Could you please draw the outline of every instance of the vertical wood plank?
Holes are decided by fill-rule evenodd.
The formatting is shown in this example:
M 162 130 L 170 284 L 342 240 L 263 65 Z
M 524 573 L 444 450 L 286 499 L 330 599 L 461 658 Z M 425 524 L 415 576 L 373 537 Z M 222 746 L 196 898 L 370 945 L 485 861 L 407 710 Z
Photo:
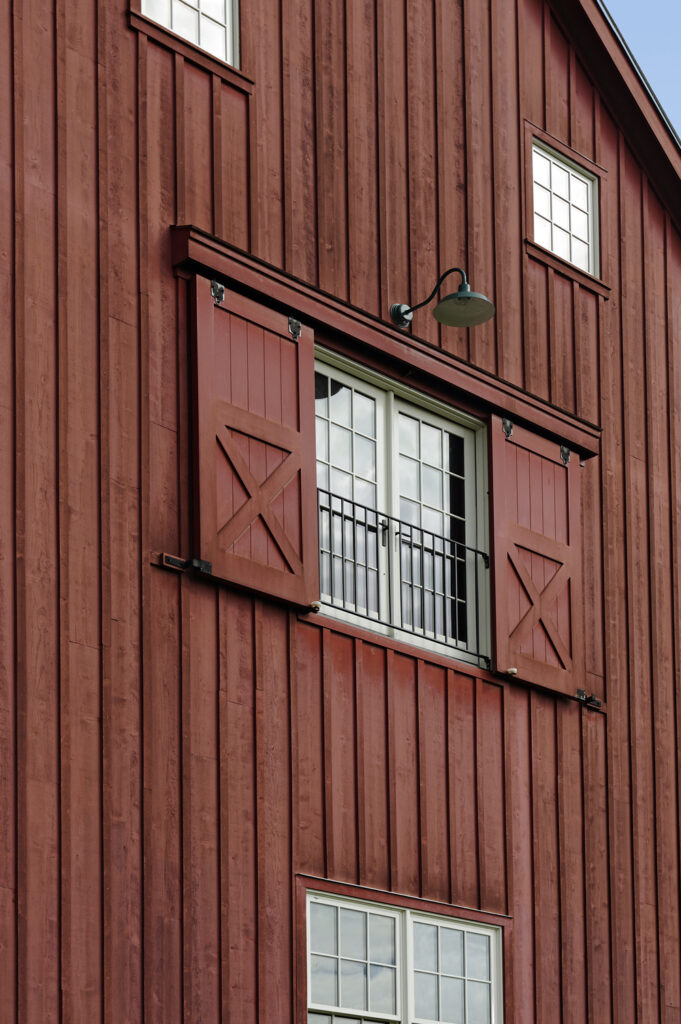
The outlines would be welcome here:
M 572 702 L 557 708 L 558 834 L 560 873 L 560 936 L 562 987 L 562 1011 L 564 1021 L 587 1020 L 587 956 L 585 944 L 585 909 L 584 818 L 582 780 L 581 718 L 582 710 L 577 703 Z
M 220 913 L 221 899 L 219 845 L 218 676 L 217 591 L 185 577 L 182 581 L 182 811 L 183 1019 L 190 1022 L 219 1021 L 221 1009 L 220 980 Z
M 477 827 L 479 839 L 480 883 L 480 908 L 490 912 L 507 913 L 505 825 L 503 695 L 500 687 L 476 680 L 476 746 L 478 805 Z
M 267 607 L 267 614 L 262 603 L 257 601 L 255 609 L 256 690 L 257 818 L 258 1020 L 276 1020 L 286 1024 L 291 1020 L 293 963 L 292 958 L 290 812 L 289 652 L 288 615 L 285 609 Z
M 477 827 L 477 763 L 475 741 L 475 712 L 476 686 L 474 678 L 451 671 L 448 676 L 448 740 L 449 762 L 450 839 L 452 902 L 464 906 L 476 907 L 480 905 L 478 832 Z
M 588 1016 L 589 1024 L 608 1023 L 611 1019 L 611 946 L 616 945 L 617 937 L 610 934 L 608 864 L 605 854 L 608 843 L 608 807 L 606 733 L 607 724 L 604 716 L 589 713 L 582 716 L 583 783 L 584 813 L 584 870 L 586 917 L 585 933 L 588 956 L 586 965 Z
M 220 896 L 222 1018 L 233 1016 L 246 1024 L 255 1024 L 258 1012 L 258 941 L 256 801 L 256 752 L 254 626 L 253 600 L 249 596 L 221 591 L 219 601 L 219 657 L 220 687 L 219 732 L 220 754 L 219 780 L 220 798 Z
M 316 208 L 316 175 L 317 159 L 315 141 L 315 54 L 314 9 L 312 0 L 303 3 L 284 0 L 282 11 L 282 52 L 283 136 L 285 177 L 284 200 L 285 232 L 285 267 L 291 274 L 317 285 L 317 223 L 312 213 Z M 327 203 L 333 202 L 334 194 L 326 197 Z
M 296 666 L 292 681 L 294 705 L 292 709 L 295 752 L 293 763 L 297 799 L 294 805 L 294 864 L 297 871 L 322 876 L 326 873 L 325 827 L 324 802 L 325 798 L 322 640 L 322 630 L 313 625 L 300 623 L 296 630 Z
M 359 858 L 359 883 L 386 891 L 390 886 L 388 770 L 387 752 L 386 653 L 382 648 L 366 643 L 356 642 L 357 716 L 357 775 Z
M 390 651 L 388 655 L 388 747 L 390 791 L 390 886 L 393 891 L 418 893 L 420 884 L 418 776 L 418 742 L 416 665 L 413 659 Z
M 421 889 L 420 896 L 448 902 L 450 889 L 449 830 L 448 799 L 447 714 L 446 671 L 419 659 L 417 673 L 418 703 L 418 729 Z
M 251 236 L 249 215 L 250 197 L 254 189 L 254 176 L 249 157 L 250 136 L 249 113 L 249 100 L 247 96 L 227 86 L 221 86 L 219 103 L 221 107 L 221 140 L 220 160 L 222 171 L 222 221 L 218 223 L 218 234 L 226 240 L 245 250 L 249 248 Z
M 251 165 L 252 169 L 252 227 L 251 245 L 254 254 L 279 267 L 283 266 L 284 249 L 283 180 L 282 139 L 281 32 L 281 9 L 279 3 L 272 3 L 268 0 L 254 0 L 250 7 L 252 24 L 257 26 L 257 35 L 253 41 L 253 75 L 259 86 L 249 101 L 252 111 L 251 131 L 252 135 Z
M 531 734 L 533 782 L 532 794 L 534 882 L 535 988 L 536 1014 L 538 1021 L 562 1020 L 561 1006 L 563 998 L 561 972 L 560 892 L 559 875 L 556 770 L 556 716 L 555 699 L 534 692 L 531 696 Z
M 513 916 L 513 956 L 508 981 L 512 991 L 511 1005 L 522 1008 L 527 1024 L 535 1024 L 535 993 L 534 988 L 535 956 L 533 898 L 533 853 L 532 776 L 530 726 L 530 698 L 527 692 L 516 687 L 508 687 L 504 695 L 504 737 L 508 875 L 508 913 Z
M 326 864 L 329 877 L 349 882 L 357 881 L 357 819 L 356 796 L 355 675 L 354 641 L 343 635 L 327 631 L 324 635 L 323 664 L 324 710 L 324 758 L 326 826 Z
M 438 176 L 438 160 L 436 146 L 433 17 L 433 4 L 427 0 L 413 0 L 406 7 L 408 186 L 410 273 L 410 291 L 414 302 L 419 302 L 430 293 L 439 276 L 447 267 L 440 268 L 438 256 L 438 228 L 436 187 Z M 431 315 L 432 307 L 428 306 L 416 314 L 415 335 L 437 345 L 439 338 L 438 324 Z M 445 295 L 454 278 L 443 286 Z

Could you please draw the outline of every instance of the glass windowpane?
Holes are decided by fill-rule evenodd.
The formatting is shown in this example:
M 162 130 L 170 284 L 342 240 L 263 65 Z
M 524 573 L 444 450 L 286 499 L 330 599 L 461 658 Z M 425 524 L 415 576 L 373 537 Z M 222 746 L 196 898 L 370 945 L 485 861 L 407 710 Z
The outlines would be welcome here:
M 403 414 L 399 414 L 399 446 L 401 454 L 410 455 L 418 459 L 419 453 L 419 422 L 412 417 L 407 416 Z
M 200 0 L 200 6 L 201 12 L 215 21 L 220 22 L 223 26 L 226 22 L 225 5 L 225 0 Z
M 444 468 L 461 476 L 464 476 L 464 444 L 462 436 L 446 432 L 446 464 Z
M 464 1024 L 465 1020 L 464 1013 L 464 980 L 441 977 L 441 1001 L 440 1020 L 449 1024 Z
M 355 473 L 365 478 L 372 480 L 376 480 L 376 445 L 375 441 L 367 439 L 359 435 L 355 435 L 355 464 L 354 469 Z
M 572 261 L 575 265 L 588 272 L 589 272 L 589 246 L 577 239 L 573 238 L 572 241 Z
M 390 1013 L 396 1013 L 396 968 L 389 967 L 372 964 L 370 968 L 369 1009 L 375 1012 Z
M 587 243 L 588 240 L 588 218 L 586 214 L 574 207 L 571 208 L 571 232 Z
M 426 423 L 421 423 L 421 458 L 425 462 L 433 466 L 442 467 L 442 431 Z
M 551 225 L 549 221 L 535 214 L 534 221 L 534 237 L 536 243 L 548 249 L 551 249 Z
M 354 426 L 355 430 L 371 437 L 376 437 L 375 416 L 375 400 L 358 392 L 355 392 L 354 399 Z
M 585 211 L 589 210 L 588 201 L 589 189 L 586 183 L 572 175 L 571 186 L 571 202 Z
M 162 25 L 170 28 L 170 0 L 143 0 L 142 9 L 143 14 Z
M 413 931 L 414 955 L 414 964 L 417 969 L 437 971 L 438 967 L 437 954 L 437 927 L 429 924 L 415 923 Z
M 467 1010 L 468 1024 L 490 1024 L 491 1018 L 491 992 L 489 984 L 471 981 L 467 982 Z
M 189 41 L 196 43 L 198 42 L 198 16 L 197 12 L 178 0 L 173 0 L 172 15 L 172 30 Z
M 313 1012 L 308 1012 L 308 1024 L 332 1024 L 332 1016 L 325 1014 L 321 1014 Z
M 341 955 L 358 959 L 366 959 L 366 913 L 359 911 L 342 909 L 340 920 L 340 949 Z
M 422 524 L 425 529 L 437 535 L 442 535 L 443 526 L 442 525 L 442 513 L 429 508 L 425 507 L 423 509 Z M 427 542 L 432 546 L 432 538 Z
M 333 493 L 342 497 L 352 498 L 352 478 L 349 474 L 336 469 L 332 468 L 331 473 L 330 488 Z
M 348 471 L 352 471 L 352 435 L 351 431 L 338 426 L 334 423 L 331 423 L 330 432 L 330 461 L 333 466 Z
M 570 237 L 568 233 L 560 228 L 554 226 L 553 233 L 553 251 L 559 256 L 568 260 L 570 259 Z
M 551 214 L 551 194 L 549 190 L 535 183 L 534 188 L 534 209 L 536 213 L 546 218 L 550 218 Z
M 200 22 L 200 44 L 203 49 L 224 61 L 226 57 L 226 34 L 224 26 L 219 25 L 214 21 L 201 15 Z
M 415 1016 L 434 1021 L 438 1021 L 438 980 L 437 975 L 424 974 L 414 971 L 414 1002 Z
M 463 955 L 464 933 L 458 929 L 440 928 L 440 968 L 443 973 L 462 976 L 464 972 L 463 967 L 464 960 Z
M 552 178 L 551 182 L 553 194 L 567 200 L 569 199 L 569 175 L 568 171 L 560 167 L 554 162 L 552 164 Z
M 310 907 L 310 946 L 312 951 L 318 953 L 337 954 L 337 911 L 335 907 L 319 903 L 312 903 Z
M 533 153 L 533 174 L 534 180 L 547 188 L 550 188 L 550 162 L 548 158 L 535 151 Z
M 364 1010 L 367 1006 L 366 986 L 367 978 L 367 964 L 352 960 L 341 960 L 341 984 L 340 1005 L 345 1008 Z
M 443 483 L 441 471 L 425 465 L 422 468 L 423 492 L 423 501 L 438 508 L 442 508 L 443 498 Z
M 568 202 L 554 195 L 552 205 L 553 217 L 552 217 L 554 224 L 566 230 L 570 230 L 570 207 Z
M 420 525 L 420 506 L 416 503 L 405 498 L 400 498 L 400 520 L 405 523 L 417 526 Z
M 311 958 L 311 1002 L 329 1006 L 338 1005 L 338 961 L 334 958 L 326 957 L 313 954 Z
M 490 980 L 490 945 L 488 936 L 481 934 L 468 932 L 466 936 L 466 961 L 467 977 Z
M 412 459 L 401 456 L 399 463 L 399 489 L 402 496 L 413 499 L 418 499 L 420 495 L 419 478 L 419 463 Z
M 355 501 L 364 506 L 374 509 L 376 508 L 376 485 L 358 478 L 355 478 Z M 357 511 L 359 515 L 359 510 L 355 510 Z
M 351 427 L 351 393 L 350 388 L 331 379 L 330 384 L 330 418 L 337 424 L 348 427 Z
M 318 417 L 316 420 L 316 453 L 318 459 L 328 460 L 328 425 L 326 421 Z
M 369 921 L 369 949 L 371 961 L 375 963 L 396 964 L 395 919 L 381 915 L 371 914 Z
M 327 377 L 321 373 L 315 372 L 315 410 L 318 415 L 322 415 L 328 418 L 328 386 L 329 382 Z
M 328 488 L 328 467 L 325 463 L 317 462 L 317 483 L 319 488 Z

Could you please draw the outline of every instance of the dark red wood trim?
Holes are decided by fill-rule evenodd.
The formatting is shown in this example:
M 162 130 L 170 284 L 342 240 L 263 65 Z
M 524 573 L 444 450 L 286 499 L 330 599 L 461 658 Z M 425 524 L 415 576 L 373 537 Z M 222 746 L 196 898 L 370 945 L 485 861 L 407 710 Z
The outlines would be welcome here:
M 414 896 L 377 889 L 310 875 L 298 874 L 296 878 L 296 884 L 304 899 L 306 892 L 321 892 L 351 899 L 358 899 L 380 903 L 398 908 L 440 915 L 492 926 L 499 927 L 504 930 L 511 927 L 512 916 L 503 914 L 486 912 L 475 908 L 441 902 Z
M 144 34 L 166 48 L 180 54 L 187 60 L 218 76 L 226 83 L 250 95 L 254 90 L 254 80 L 242 71 L 228 65 L 181 37 L 135 10 L 129 10 L 128 21 L 131 28 Z
M 529 258 L 534 259 L 575 282 L 582 287 L 600 296 L 606 300 L 610 298 L 611 291 L 610 287 L 594 277 L 581 271 L 576 267 L 539 245 L 529 238 L 524 238 L 525 251 Z
M 173 263 L 177 269 L 218 277 L 237 290 L 286 311 L 294 311 L 317 329 L 340 332 L 352 340 L 355 345 L 363 344 L 384 356 L 427 374 L 469 401 L 472 396 L 483 410 L 499 413 L 566 444 L 585 459 L 599 453 L 601 429 L 537 397 L 526 393 L 520 388 L 418 339 L 401 334 L 397 330 L 357 309 L 316 289 L 192 226 L 175 226 L 173 230 Z

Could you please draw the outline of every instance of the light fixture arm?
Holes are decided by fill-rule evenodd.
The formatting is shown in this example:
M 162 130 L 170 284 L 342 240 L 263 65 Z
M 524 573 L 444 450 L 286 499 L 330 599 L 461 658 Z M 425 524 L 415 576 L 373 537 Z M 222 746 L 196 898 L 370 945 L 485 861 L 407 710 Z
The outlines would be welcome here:
M 461 282 L 459 287 L 459 291 L 469 291 L 470 289 L 465 271 L 461 268 L 457 267 L 453 267 L 445 271 L 439 278 L 435 286 L 429 296 L 421 302 L 409 307 L 405 304 L 397 303 L 392 304 L 390 308 L 390 314 L 394 323 L 401 327 L 406 327 L 411 321 L 413 316 L 413 312 L 429 303 L 435 296 L 445 278 L 455 272 L 461 274 Z

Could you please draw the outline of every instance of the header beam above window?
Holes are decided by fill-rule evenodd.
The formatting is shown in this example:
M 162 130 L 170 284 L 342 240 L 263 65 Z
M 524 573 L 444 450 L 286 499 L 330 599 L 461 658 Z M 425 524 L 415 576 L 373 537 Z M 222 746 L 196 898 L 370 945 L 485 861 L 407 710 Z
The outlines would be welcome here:
M 304 322 L 319 330 L 322 338 L 331 340 L 332 335 L 341 335 L 351 340 L 353 346 L 364 346 L 396 364 L 408 367 L 416 382 L 418 375 L 425 384 L 429 378 L 442 387 L 451 388 L 451 402 L 477 405 L 481 412 L 496 412 L 566 445 L 583 459 L 598 454 L 600 446 L 600 428 L 523 391 L 518 387 L 416 338 L 407 338 L 392 326 L 330 296 L 319 293 L 316 289 L 192 226 L 178 226 L 173 229 L 173 264 L 179 272 L 201 274 L 210 278 L 219 278 L 228 288 L 269 303 L 276 309 L 294 313 Z

